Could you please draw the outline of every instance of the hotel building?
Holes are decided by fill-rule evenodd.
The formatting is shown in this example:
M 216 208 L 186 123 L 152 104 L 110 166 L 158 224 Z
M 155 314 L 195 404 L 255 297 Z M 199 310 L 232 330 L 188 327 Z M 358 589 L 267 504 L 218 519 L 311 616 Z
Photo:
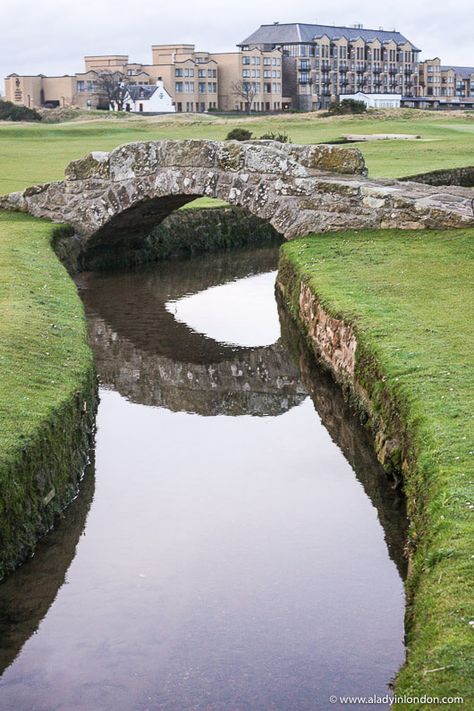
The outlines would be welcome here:
M 296 23 L 286 24 L 274 23 L 270 25 L 263 25 L 238 45 L 244 51 L 252 47 L 257 47 L 264 51 L 281 50 L 283 58 L 283 93 L 295 108 L 308 111 L 327 107 L 334 101 L 345 94 L 360 92 L 372 94 L 400 94 L 404 96 L 415 96 L 418 88 L 418 58 L 420 50 L 401 34 L 395 31 L 364 29 L 362 25 L 343 27 Z

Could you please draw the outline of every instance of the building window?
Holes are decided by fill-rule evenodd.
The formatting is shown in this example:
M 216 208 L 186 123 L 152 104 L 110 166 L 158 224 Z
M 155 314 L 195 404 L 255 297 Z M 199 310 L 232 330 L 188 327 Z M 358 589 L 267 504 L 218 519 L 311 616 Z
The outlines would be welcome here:
M 175 71 L 175 76 L 178 77 L 182 77 L 184 76 L 184 72 L 182 68 L 176 68 Z
M 204 82 L 200 82 L 199 85 L 199 92 L 201 93 L 205 93 L 206 89 L 206 83 Z
M 242 59 L 242 64 L 245 65 L 250 65 L 251 61 L 251 58 L 248 56 L 243 56 Z

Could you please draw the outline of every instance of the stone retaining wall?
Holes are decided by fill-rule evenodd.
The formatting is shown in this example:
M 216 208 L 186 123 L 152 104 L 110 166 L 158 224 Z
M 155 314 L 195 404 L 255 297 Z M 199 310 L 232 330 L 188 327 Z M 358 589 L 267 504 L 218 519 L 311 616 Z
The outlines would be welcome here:
M 457 186 L 470 188 L 474 187 L 474 166 L 469 166 L 460 168 L 446 169 L 437 170 L 429 172 L 405 177 L 400 179 L 402 181 L 408 181 L 435 186 Z

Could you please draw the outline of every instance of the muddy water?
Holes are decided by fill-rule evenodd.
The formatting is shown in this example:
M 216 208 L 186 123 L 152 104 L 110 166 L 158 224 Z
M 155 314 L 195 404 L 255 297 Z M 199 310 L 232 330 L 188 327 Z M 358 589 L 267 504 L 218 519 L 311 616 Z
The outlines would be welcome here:
M 0 586 L 0 705 L 1 711 L 141 711 L 159 709 L 174 711 L 321 710 L 344 707 L 329 701 L 330 695 L 384 695 L 403 658 L 403 505 L 377 465 L 364 438 L 331 382 L 313 367 L 283 313 L 283 341 L 273 291 L 277 255 L 275 249 L 255 250 L 161 265 L 128 273 L 82 276 L 78 284 L 85 303 L 101 381 L 95 463 L 87 473 L 80 494 L 57 529 L 41 545 L 36 556 Z

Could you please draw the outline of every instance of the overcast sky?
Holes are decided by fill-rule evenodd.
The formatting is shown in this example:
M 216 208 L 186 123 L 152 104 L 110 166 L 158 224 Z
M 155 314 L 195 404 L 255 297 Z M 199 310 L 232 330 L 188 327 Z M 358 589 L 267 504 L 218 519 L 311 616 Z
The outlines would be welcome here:
M 112 53 L 129 54 L 131 61 L 151 62 L 151 44 L 191 42 L 199 49 L 211 51 L 230 51 L 261 24 L 277 21 L 348 25 L 360 23 L 369 28 L 397 29 L 423 50 L 423 58 L 439 56 L 445 64 L 474 65 L 474 44 L 473 40 L 474 0 L 393 0 L 389 3 L 378 0 L 339 0 L 335 3 L 303 0 L 241 0 L 234 2 L 215 0 L 181 0 L 161 2 L 154 0 L 136 0 L 122 3 L 118 0 L 0 0 L 0 85 L 3 89 L 1 79 L 10 73 L 59 75 L 83 70 L 83 55 Z

